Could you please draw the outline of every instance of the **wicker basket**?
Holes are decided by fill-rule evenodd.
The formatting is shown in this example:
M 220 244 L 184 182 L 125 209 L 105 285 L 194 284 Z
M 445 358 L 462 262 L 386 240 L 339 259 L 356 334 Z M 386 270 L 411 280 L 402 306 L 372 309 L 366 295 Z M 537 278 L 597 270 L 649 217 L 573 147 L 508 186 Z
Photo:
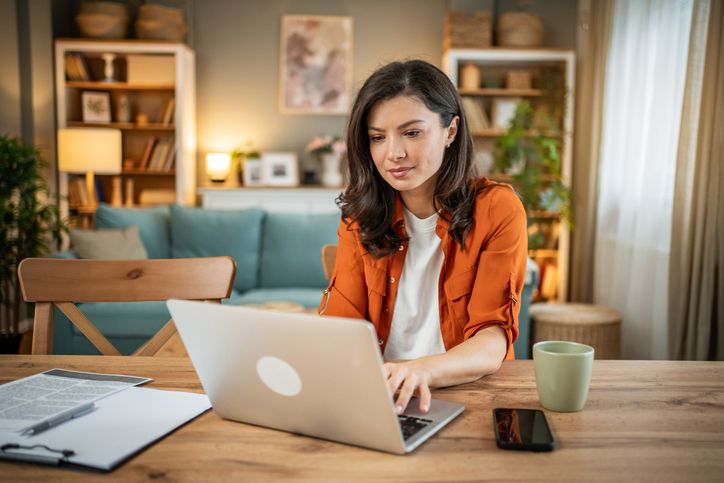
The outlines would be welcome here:
M 526 70 L 511 70 L 506 73 L 506 87 L 509 89 L 530 89 L 532 85 L 532 76 L 530 71 Z
M 500 46 L 517 47 L 537 47 L 542 45 L 545 34 L 545 32 L 541 18 L 534 14 L 526 12 L 505 12 L 498 16 L 496 24 L 496 44 Z
M 444 25 L 444 35 L 443 46 L 445 50 L 453 48 L 483 48 L 490 47 L 492 43 L 491 13 L 488 11 L 476 11 L 472 18 L 467 16 L 464 12 L 452 11 L 446 14 Z
M 137 38 L 151 40 L 163 40 L 177 42 L 182 42 L 188 29 L 185 23 L 182 9 L 153 4 L 145 4 L 139 7 L 139 14 L 138 19 L 135 24 Z
M 130 20 L 127 5 L 111 2 L 98 1 L 96 2 L 85 2 L 81 3 L 78 15 L 75 18 L 78 25 L 81 36 L 88 38 L 122 39 L 127 37 Z
M 530 305 L 531 331 L 531 345 L 541 341 L 554 340 L 571 341 L 589 345 L 594 348 L 594 359 L 620 359 L 620 332 L 622 316 L 619 312 L 605 307 L 588 304 L 568 303 L 543 303 Z

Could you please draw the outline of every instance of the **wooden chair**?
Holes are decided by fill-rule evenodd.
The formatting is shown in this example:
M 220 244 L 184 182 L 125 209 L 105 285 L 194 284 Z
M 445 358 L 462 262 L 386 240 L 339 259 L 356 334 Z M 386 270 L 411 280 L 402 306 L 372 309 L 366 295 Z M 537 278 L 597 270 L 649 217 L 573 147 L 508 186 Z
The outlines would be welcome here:
M 72 302 L 101 302 L 164 301 L 170 299 L 204 300 L 214 303 L 220 303 L 222 299 L 230 296 L 236 271 L 236 262 L 230 257 L 133 260 L 110 260 L 29 258 L 22 261 L 18 268 L 21 291 L 26 302 L 35 302 L 35 317 L 32 350 L 32 354 L 52 354 L 54 319 L 54 306 L 58 307 L 104 355 L 120 355 L 120 353 L 80 311 Z M 172 319 L 163 328 L 131 355 L 151 356 L 155 354 L 177 331 Z
M 321 258 L 325 277 L 328 281 L 330 279 L 333 272 L 336 261 L 337 250 L 338 246 L 331 244 L 327 244 L 322 247 L 321 252 Z

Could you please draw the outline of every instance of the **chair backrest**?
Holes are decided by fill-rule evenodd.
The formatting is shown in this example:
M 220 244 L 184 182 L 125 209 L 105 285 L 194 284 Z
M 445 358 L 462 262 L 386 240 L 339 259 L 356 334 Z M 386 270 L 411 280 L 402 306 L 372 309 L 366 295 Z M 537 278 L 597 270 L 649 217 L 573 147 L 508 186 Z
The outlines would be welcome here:
M 336 261 L 337 250 L 338 246 L 332 244 L 328 244 L 323 246 L 321 250 L 321 258 L 325 277 L 328 281 L 330 279 L 333 272 Z
M 231 257 L 211 257 L 205 258 L 131 260 L 108 260 L 29 258 L 22 261 L 18 268 L 21 291 L 26 302 L 35 302 L 35 322 L 33 335 L 32 354 L 52 354 L 54 306 L 58 307 L 100 351 L 104 355 L 121 355 L 118 351 L 80 311 L 72 302 L 101 302 L 164 301 L 170 299 L 204 300 L 215 303 L 230 296 L 236 271 L 236 263 Z M 132 355 L 154 355 L 176 331 L 172 319 L 167 324 Z

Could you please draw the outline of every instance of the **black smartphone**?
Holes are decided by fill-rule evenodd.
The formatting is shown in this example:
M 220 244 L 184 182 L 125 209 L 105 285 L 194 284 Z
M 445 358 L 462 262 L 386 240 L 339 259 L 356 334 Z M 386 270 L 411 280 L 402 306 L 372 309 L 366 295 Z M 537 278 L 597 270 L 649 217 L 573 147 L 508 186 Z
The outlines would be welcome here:
M 493 410 L 495 424 L 497 447 L 504 449 L 511 449 L 535 451 L 552 451 L 556 445 L 543 412 L 539 410 L 523 409 L 497 408 Z

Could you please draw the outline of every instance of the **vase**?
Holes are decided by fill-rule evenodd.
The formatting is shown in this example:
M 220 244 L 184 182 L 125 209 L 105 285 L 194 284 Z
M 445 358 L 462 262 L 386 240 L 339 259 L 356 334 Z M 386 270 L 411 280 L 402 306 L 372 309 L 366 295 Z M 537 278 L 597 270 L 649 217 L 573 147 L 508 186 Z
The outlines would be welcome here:
M 332 153 L 325 153 L 321 155 L 322 168 L 323 168 L 321 179 L 321 184 L 326 187 L 341 187 L 342 185 L 343 179 L 341 171 L 341 166 L 342 156 Z

